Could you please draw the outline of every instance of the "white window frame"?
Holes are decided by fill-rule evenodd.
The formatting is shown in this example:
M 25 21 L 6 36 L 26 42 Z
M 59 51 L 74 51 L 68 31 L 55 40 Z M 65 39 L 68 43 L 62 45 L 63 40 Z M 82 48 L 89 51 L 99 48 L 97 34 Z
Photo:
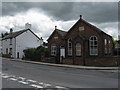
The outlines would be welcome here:
M 6 54 L 8 54 L 8 48 L 6 48 Z
M 111 42 L 110 40 L 108 41 L 109 45 L 109 52 L 108 50 L 109 54 L 111 54 L 111 44 L 110 46 Z
M 57 51 L 57 47 L 56 44 L 51 44 L 51 56 L 56 56 Z
M 10 45 L 12 45 L 12 38 L 10 38 Z
M 108 54 L 107 43 L 107 39 L 104 39 L 105 50 L 104 48 L 105 51 L 105 54 Z
M 90 55 L 93 56 L 97 56 L 98 54 L 98 40 L 97 36 L 91 36 L 89 39 L 89 43 Z M 96 41 L 97 44 L 95 44 Z M 93 37 L 93 41 L 92 39 Z M 95 38 L 96 38 L 96 39 L 95 40 Z
M 12 54 L 13 51 L 12 50 L 14 49 L 10 48 L 9 50 L 9 54 L 13 55 Z
M 72 44 L 71 39 L 68 39 L 68 56 L 72 56 Z
M 76 56 L 81 56 L 81 44 L 80 43 L 76 43 Z

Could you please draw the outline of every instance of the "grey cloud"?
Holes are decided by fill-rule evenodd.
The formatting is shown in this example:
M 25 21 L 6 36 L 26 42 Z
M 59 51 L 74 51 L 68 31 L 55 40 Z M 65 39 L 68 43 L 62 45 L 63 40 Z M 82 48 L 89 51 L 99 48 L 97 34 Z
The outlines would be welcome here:
M 2 7 L 3 11 L 3 16 L 6 15 L 14 15 L 20 12 L 26 12 L 24 11 L 28 10 L 32 8 L 36 8 L 41 9 L 47 13 L 47 14 L 52 16 L 57 20 L 62 20 L 66 21 L 70 20 L 74 20 L 78 19 L 80 14 L 84 15 L 83 16 L 87 21 L 99 23 L 106 22 L 115 22 L 119 19 L 117 18 L 118 14 L 118 6 L 117 2 L 100 2 L 102 3 L 94 2 L 18 2 L 12 3 L 8 2 L 4 2 Z

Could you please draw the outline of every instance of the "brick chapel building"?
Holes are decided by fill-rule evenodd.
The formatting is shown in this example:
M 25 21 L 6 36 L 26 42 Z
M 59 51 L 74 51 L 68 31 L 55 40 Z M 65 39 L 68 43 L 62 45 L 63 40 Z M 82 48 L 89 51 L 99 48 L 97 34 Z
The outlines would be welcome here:
M 70 64 L 87 65 L 94 65 L 101 66 L 99 65 L 105 66 L 114 65 L 115 63 L 113 55 L 113 41 L 112 36 L 109 35 L 104 32 L 98 28 L 94 26 L 87 22 L 88 21 L 83 20 L 82 15 L 80 15 L 80 19 L 68 30 L 68 32 L 57 29 L 56 25 L 55 28 L 55 29 L 48 39 L 48 48 L 50 53 L 51 59 L 55 61 L 57 63 L 61 63 L 61 62 L 66 64 Z

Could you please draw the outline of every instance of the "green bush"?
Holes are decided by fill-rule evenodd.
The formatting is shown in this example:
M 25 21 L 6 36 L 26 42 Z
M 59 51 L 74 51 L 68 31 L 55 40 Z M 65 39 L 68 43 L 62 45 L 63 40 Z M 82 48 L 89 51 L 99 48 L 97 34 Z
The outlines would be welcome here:
M 26 49 L 23 51 L 25 56 L 25 57 L 23 58 L 32 60 L 36 61 L 40 61 L 41 57 L 41 53 L 45 53 L 45 57 L 48 57 L 49 53 L 48 54 L 48 49 L 47 49 L 42 46 L 40 46 L 36 48 L 32 48 Z
M 25 57 L 23 58 L 27 59 L 34 60 L 34 54 L 36 49 L 34 48 L 29 48 L 24 50 L 23 50 Z

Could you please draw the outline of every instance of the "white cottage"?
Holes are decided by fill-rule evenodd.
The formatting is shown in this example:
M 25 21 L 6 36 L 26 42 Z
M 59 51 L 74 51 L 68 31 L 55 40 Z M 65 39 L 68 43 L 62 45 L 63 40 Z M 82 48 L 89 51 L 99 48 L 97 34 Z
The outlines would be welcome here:
M 9 54 L 12 56 L 10 57 L 17 58 L 22 58 L 24 55 L 23 50 L 29 48 L 35 48 L 41 45 L 43 45 L 43 39 L 38 37 L 35 33 L 34 34 L 32 30 L 31 32 L 31 24 L 26 23 L 28 24 L 25 25 L 25 29 L 24 30 L 16 31 L 18 32 L 13 32 L 13 31 L 11 28 L 10 31 L 9 35 L 8 35 L 3 38 L 2 39 L 2 54 Z

